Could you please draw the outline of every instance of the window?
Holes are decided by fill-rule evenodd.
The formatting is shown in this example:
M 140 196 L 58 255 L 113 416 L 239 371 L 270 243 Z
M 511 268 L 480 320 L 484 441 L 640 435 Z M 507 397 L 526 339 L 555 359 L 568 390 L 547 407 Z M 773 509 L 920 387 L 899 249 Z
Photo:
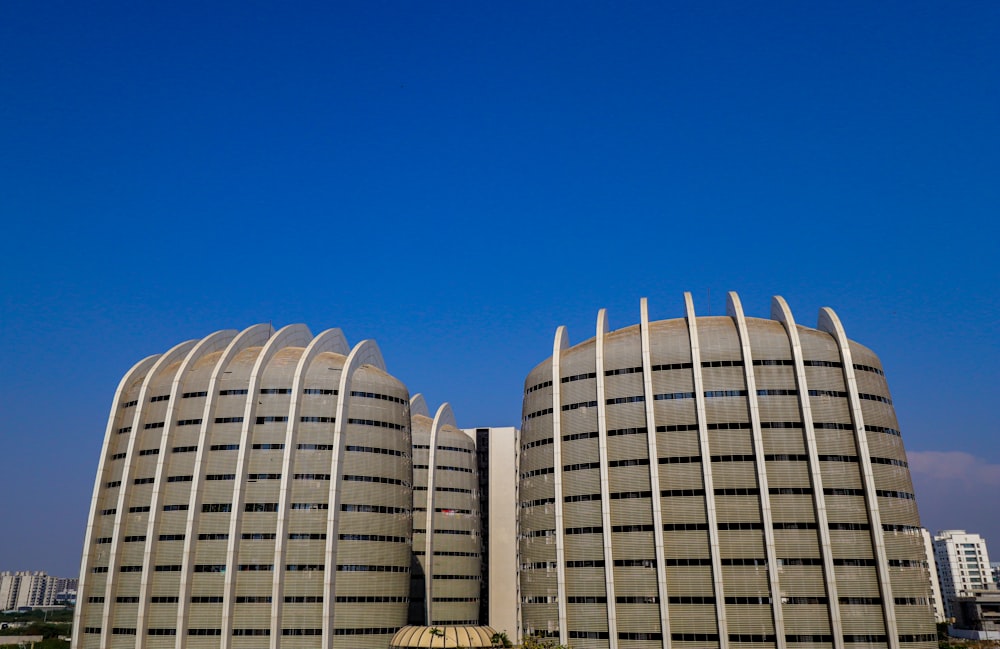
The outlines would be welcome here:
M 194 567 L 194 573 L 223 573 L 227 570 L 225 564 L 196 564 Z
M 389 422 L 377 420 L 360 419 L 350 418 L 348 421 L 349 424 L 363 425 L 375 427 L 379 427 L 402 431 L 406 429 L 406 426 Z
M 390 395 L 369 392 L 351 391 L 350 396 L 355 397 L 367 398 L 383 400 L 397 403 L 407 405 L 408 401 L 404 399 Z
M 278 503 L 246 503 L 244 511 L 247 512 L 278 512 Z

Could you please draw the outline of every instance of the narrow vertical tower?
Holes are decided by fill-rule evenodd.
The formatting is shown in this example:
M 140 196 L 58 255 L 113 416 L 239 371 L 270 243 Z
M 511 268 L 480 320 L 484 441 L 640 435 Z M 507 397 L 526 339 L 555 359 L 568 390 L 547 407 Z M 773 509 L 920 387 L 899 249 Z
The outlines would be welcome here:
M 481 575 L 481 543 L 476 444 L 474 438 L 458 428 L 448 403 L 441 405 L 432 420 L 422 395 L 417 394 L 411 401 L 412 442 L 414 467 L 413 497 L 414 527 L 412 573 L 410 588 L 410 623 L 420 626 L 478 625 Z

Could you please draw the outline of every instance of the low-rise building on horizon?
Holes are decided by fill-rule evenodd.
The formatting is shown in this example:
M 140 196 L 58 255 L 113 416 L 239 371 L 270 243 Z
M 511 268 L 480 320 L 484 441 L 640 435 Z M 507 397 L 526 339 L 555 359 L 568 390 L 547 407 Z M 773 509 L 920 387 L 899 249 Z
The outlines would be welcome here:
M 42 571 L 0 572 L 0 610 L 12 610 L 48 607 L 56 607 L 65 603 L 75 601 L 75 595 L 78 579 L 52 576 Z

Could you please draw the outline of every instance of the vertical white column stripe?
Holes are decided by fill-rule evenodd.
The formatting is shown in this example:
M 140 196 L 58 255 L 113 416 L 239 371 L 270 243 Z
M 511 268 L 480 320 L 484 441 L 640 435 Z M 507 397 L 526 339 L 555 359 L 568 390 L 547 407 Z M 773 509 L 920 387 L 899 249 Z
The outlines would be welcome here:
M 271 328 L 269 324 L 257 324 L 243 331 L 230 342 L 217 361 L 210 377 L 199 435 L 199 441 L 194 463 L 192 488 L 190 494 L 183 549 L 178 602 L 175 645 L 176 649 L 184 649 L 189 621 L 195 536 L 205 484 L 204 468 L 207 449 L 208 434 L 212 427 L 214 414 L 216 409 L 220 378 L 235 356 L 246 348 L 263 345 L 270 336 Z
M 338 391 L 339 397 L 335 419 L 330 485 L 328 499 L 327 537 L 325 553 L 324 587 L 322 633 L 322 649 L 331 649 L 333 645 L 334 627 L 334 604 L 336 592 L 338 529 L 340 518 L 341 492 L 340 485 L 342 478 L 350 398 L 350 390 L 355 371 L 363 365 L 371 365 L 384 371 L 385 365 L 379 348 L 373 340 L 363 340 L 354 347 L 349 354 L 342 370 Z
M 833 564 L 829 526 L 824 497 L 822 477 L 818 457 L 817 445 L 804 366 L 802 349 L 796 325 L 790 309 L 782 297 L 773 296 L 771 308 L 771 318 L 782 323 L 788 336 L 792 352 L 801 412 L 802 422 L 805 438 L 819 534 L 824 576 L 826 582 L 832 639 L 835 649 L 843 649 L 843 626 L 840 612 L 835 570 Z
M 164 482 L 164 474 L 169 463 L 169 454 L 176 421 L 175 414 L 179 409 L 182 396 L 184 381 L 190 368 L 202 357 L 226 347 L 238 332 L 234 330 L 225 330 L 214 333 L 198 342 L 178 367 L 174 375 L 164 421 L 164 427 L 160 442 L 147 526 L 143 565 L 147 567 L 142 573 L 136 624 L 136 635 L 138 640 L 146 635 L 146 619 L 148 614 L 150 592 L 152 585 L 152 569 L 155 559 L 153 552 L 154 544 L 158 543 L 156 536 L 161 519 L 161 497 L 165 489 Z
M 560 366 L 562 350 L 568 347 L 568 335 L 565 326 L 560 326 L 556 332 L 553 345 L 552 361 L 552 405 L 553 469 L 555 517 L 558 625 L 559 625 L 559 644 L 568 644 L 567 598 L 566 591 L 564 510 L 562 476 L 563 468 L 561 456 L 561 381 Z
M 703 379 L 701 369 L 700 350 L 696 317 L 690 292 L 684 292 L 685 308 L 690 340 L 692 369 L 696 404 L 699 439 L 707 515 L 710 550 L 720 648 L 725 649 L 729 642 L 722 574 L 717 515 L 714 494 L 711 455 L 708 432 Z
M 262 348 L 250 373 L 247 397 L 245 404 L 234 486 L 227 552 L 227 565 L 225 574 L 221 629 L 221 649 L 228 649 L 232 643 L 232 620 L 235 602 L 240 533 L 242 523 L 247 475 L 251 443 L 263 374 L 268 364 L 277 353 L 288 346 L 306 347 L 312 338 L 308 328 L 300 324 L 285 326 L 275 333 Z M 280 566 L 273 566 L 274 571 L 280 570 Z
M 287 548 L 287 532 L 294 458 L 306 375 L 316 357 L 325 352 L 332 352 L 346 356 L 350 350 L 341 329 L 328 329 L 316 336 L 305 349 L 297 364 L 293 377 L 285 438 L 285 446 L 283 454 L 275 542 L 274 563 L 275 569 L 272 576 L 272 602 L 270 628 L 270 649 L 279 649 L 281 641 L 281 622 L 283 606 L 284 565 Z M 338 400 L 343 396 L 338 394 Z
M 783 611 L 774 535 L 772 524 L 773 520 L 771 508 L 759 408 L 758 404 L 751 346 L 747 324 L 739 296 L 734 292 L 728 292 L 727 313 L 735 322 L 741 346 L 752 433 L 752 439 L 760 499 L 763 530 L 776 645 L 777 649 L 783 649 L 786 645 L 783 618 Z
M 97 474 L 95 481 L 87 527 L 85 534 L 82 556 L 78 580 L 78 593 L 81 598 L 74 610 L 71 649 L 79 649 L 83 636 L 83 626 L 82 613 L 85 603 L 86 589 L 94 553 L 94 534 L 99 498 L 103 485 L 109 450 L 115 431 L 116 416 L 122 405 L 121 401 L 129 386 L 139 377 L 147 373 L 160 357 L 160 355 L 152 355 L 137 363 L 125 374 L 118 386 L 112 403 L 100 456 Z M 109 582 L 112 577 L 110 572 L 106 578 Z M 104 606 L 110 605 L 106 600 Z
M 436 415 L 431 428 L 429 439 L 427 479 L 427 492 L 425 504 L 425 519 L 424 523 L 425 535 L 424 551 L 425 555 L 424 581 L 425 615 L 425 624 L 434 625 L 432 601 L 433 581 L 434 494 L 436 475 L 436 454 L 438 426 L 439 422 Z
M 113 595 L 120 563 L 119 547 L 127 513 L 124 511 L 128 496 L 131 492 L 128 488 L 134 477 L 136 444 L 142 433 L 140 423 L 144 416 L 144 411 L 148 402 L 149 386 L 164 368 L 187 354 L 197 341 L 190 340 L 176 346 L 158 358 L 145 377 L 139 392 L 131 426 L 132 430 L 129 439 L 119 492 L 110 549 L 101 632 L 101 646 L 110 646 L 111 631 L 110 626 L 114 602 Z M 135 642 L 142 640 L 137 637 Z M 147 570 L 152 568 L 146 565 Z
M 438 436 L 442 427 L 446 425 L 450 425 L 457 428 L 453 414 L 449 404 L 445 403 L 438 408 L 432 423 L 429 445 L 428 473 L 425 528 L 425 618 L 427 626 L 436 624 L 433 614 L 433 584 L 434 562 L 433 558 L 435 507 L 435 485 L 437 474 L 436 454 Z
M 832 309 L 825 307 L 820 310 L 817 328 L 830 334 L 834 337 L 839 348 L 854 430 L 856 447 L 861 469 L 865 498 L 870 524 L 870 531 L 876 558 L 876 567 L 880 590 L 888 645 L 890 649 L 899 649 L 899 637 L 884 537 L 872 467 L 871 456 L 868 445 L 858 388 L 849 341 L 838 317 Z
M 652 383 L 652 373 L 651 350 L 647 298 L 642 298 L 640 304 L 640 326 L 641 354 L 645 417 L 647 432 L 647 446 L 653 527 L 653 533 L 659 603 L 660 626 L 664 646 L 670 646 L 671 639 L 666 574 L 666 558 L 663 523 L 655 414 L 654 390 Z
M 612 522 L 610 508 L 607 424 L 607 407 L 605 393 L 605 362 L 604 358 L 605 338 L 609 330 L 606 309 L 600 309 L 597 318 L 595 349 L 595 366 L 598 420 L 598 442 L 601 491 L 600 489 L 605 577 L 609 645 L 610 649 L 617 649 L 618 645 L 615 587 L 612 542 Z

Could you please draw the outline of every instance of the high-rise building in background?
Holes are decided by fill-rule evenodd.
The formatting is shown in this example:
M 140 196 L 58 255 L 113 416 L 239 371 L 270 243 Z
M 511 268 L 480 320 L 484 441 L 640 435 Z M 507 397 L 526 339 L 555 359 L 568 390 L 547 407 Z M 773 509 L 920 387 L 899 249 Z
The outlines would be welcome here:
M 40 571 L 0 572 L 0 610 L 8 610 L 54 606 L 74 601 L 78 580 L 74 578 L 62 578 L 48 575 Z
M 848 339 L 834 311 L 822 308 L 817 330 L 797 325 L 783 299 L 773 298 L 770 320 L 745 317 L 738 297 L 730 292 L 726 316 L 697 317 L 688 293 L 684 318 L 651 322 L 643 299 L 640 324 L 613 331 L 603 310 L 598 314 L 596 336 L 571 347 L 565 327 L 557 329 L 552 356 L 530 372 L 525 384 L 519 467 L 521 604 L 524 633 L 550 636 L 577 649 L 647 649 L 651 647 L 936 647 L 936 636 L 925 551 L 905 453 L 881 363 L 872 351 Z
M 933 545 L 946 616 L 950 618 L 957 617 L 955 599 L 961 597 L 971 597 L 978 591 L 994 589 L 996 587 L 992 577 L 986 542 L 980 535 L 968 533 L 964 530 L 943 530 L 933 537 Z

